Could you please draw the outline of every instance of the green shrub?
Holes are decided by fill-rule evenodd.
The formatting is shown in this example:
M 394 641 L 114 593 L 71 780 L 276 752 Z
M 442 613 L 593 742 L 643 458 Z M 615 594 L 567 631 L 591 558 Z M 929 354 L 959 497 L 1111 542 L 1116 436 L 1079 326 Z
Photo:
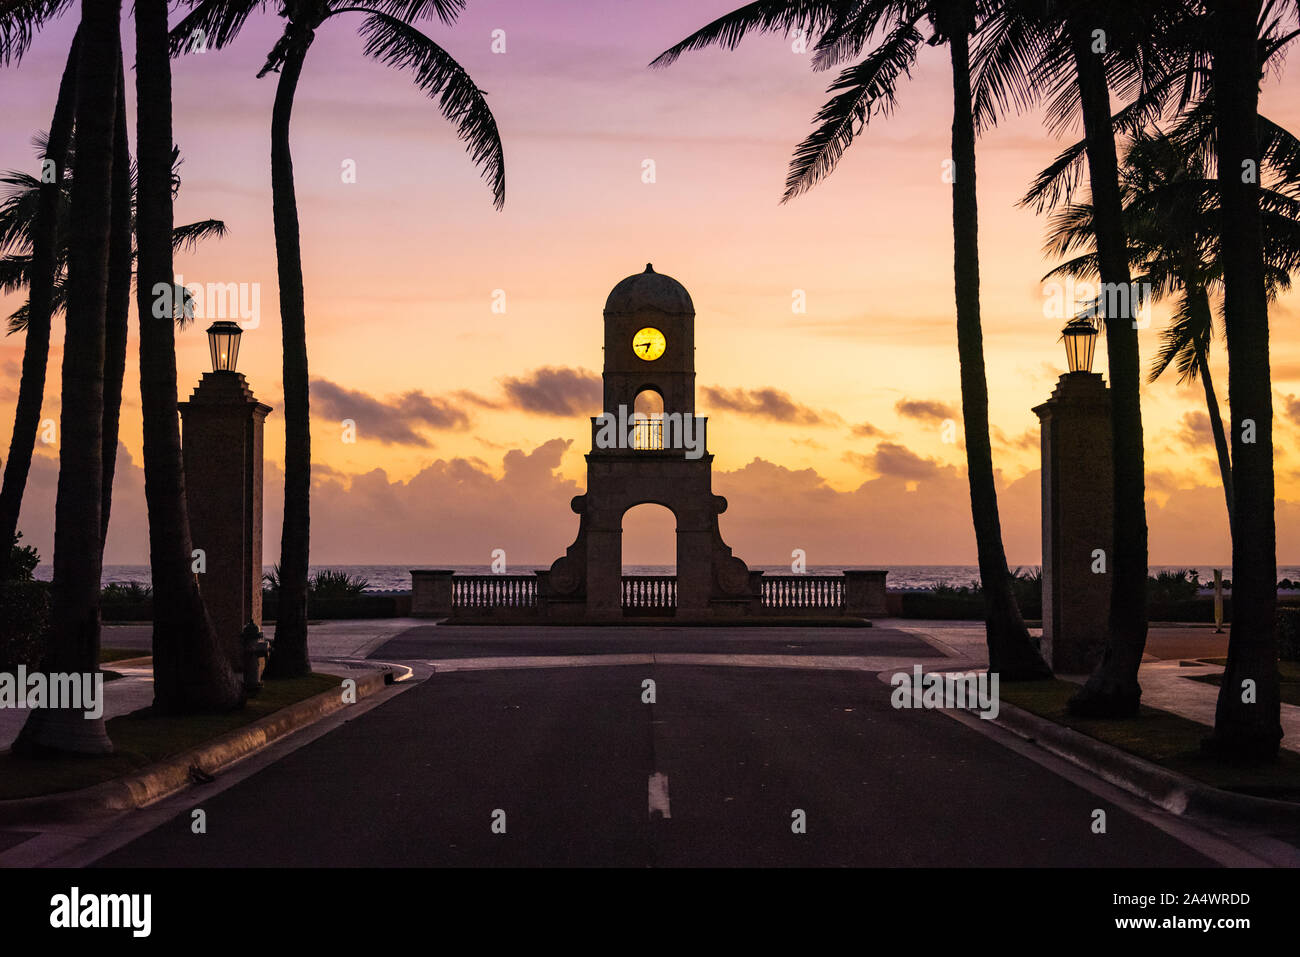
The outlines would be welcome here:
M 48 623 L 49 607 L 48 584 L 43 581 L 0 581 L 0 672 L 13 672 L 20 664 L 30 668 L 38 667 L 43 650 L 45 631 Z
M 39 563 L 39 555 L 35 547 L 21 545 L 18 541 L 22 538 L 22 534 L 19 530 L 13 537 L 10 553 L 10 579 L 17 581 L 31 581 L 35 569 Z
M 309 591 L 312 598 L 324 599 L 351 598 L 362 595 L 369 583 L 367 579 L 357 576 L 352 576 L 341 570 L 323 569 L 309 579 Z
M 1148 577 L 1148 599 L 1152 602 L 1172 602 L 1192 600 L 1198 597 L 1200 586 L 1198 570 L 1160 571 L 1155 577 Z
M 104 587 L 101 591 L 101 604 L 134 604 L 152 601 L 152 587 L 136 581 L 131 581 L 124 583 L 112 583 Z

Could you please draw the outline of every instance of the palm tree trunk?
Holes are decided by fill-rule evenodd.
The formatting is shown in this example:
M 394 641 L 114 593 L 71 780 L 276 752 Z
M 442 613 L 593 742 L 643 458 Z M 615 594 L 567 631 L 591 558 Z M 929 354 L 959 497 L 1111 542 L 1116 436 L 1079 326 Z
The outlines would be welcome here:
M 167 41 L 167 0 L 136 0 L 136 62 L 138 167 L 137 244 L 139 252 L 137 296 L 140 325 L 140 375 L 143 416 L 145 491 L 148 512 L 153 601 L 154 711 L 162 713 L 230 710 L 243 701 L 242 676 L 221 646 L 191 569 L 192 547 L 178 415 L 174 317 L 167 309 L 161 317 L 154 312 L 157 285 L 170 292 L 174 281 L 172 244 L 173 206 L 171 183 L 173 137 L 171 72 Z
M 109 526 L 119 431 L 122 393 L 126 359 L 133 262 L 132 243 L 130 161 L 125 102 L 124 74 L 119 60 L 111 194 L 111 222 L 106 319 L 105 372 L 102 438 L 101 514 L 101 558 Z
M 100 533 L 105 337 L 111 219 L 111 196 L 117 76 L 120 53 L 120 0 L 83 0 L 76 114 L 78 146 L 71 210 L 66 331 L 62 376 L 60 464 L 56 506 L 50 625 L 42 668 L 49 673 L 90 675 L 99 671 L 101 554 L 97 544 Z M 45 708 L 33 711 L 13 747 L 17 753 L 61 752 L 100 753 L 112 750 L 102 718 L 90 719 L 78 710 Z
M 271 147 L 274 231 L 276 241 L 282 338 L 285 429 L 286 433 L 285 482 L 280 567 L 281 582 L 274 640 L 266 674 L 272 678 L 298 677 L 310 673 L 307 639 L 307 611 L 309 556 L 310 482 L 309 380 L 305 337 L 305 308 L 300 237 L 289 135 L 293 98 L 312 36 L 310 30 L 296 37 L 280 73 L 273 109 Z
M 1221 257 L 1225 289 L 1225 322 L 1229 354 L 1229 399 L 1232 428 L 1233 502 L 1233 612 L 1227 662 L 1217 702 L 1215 729 L 1204 745 L 1213 753 L 1232 758 L 1276 757 L 1281 739 L 1278 653 L 1275 630 L 1276 590 L 1276 550 L 1271 393 L 1267 301 L 1265 293 L 1262 226 L 1259 205 L 1258 99 L 1260 72 L 1257 50 L 1257 27 L 1261 0 L 1216 0 L 1210 3 L 1219 181 L 1222 217 Z
M 1233 511 L 1233 485 L 1231 461 L 1228 444 L 1204 346 L 1199 339 L 1195 345 L 1196 365 L 1204 390 L 1208 416 L 1212 430 L 1227 508 L 1230 536 L 1234 530 Z M 1208 296 L 1203 285 L 1185 284 L 1199 319 L 1208 335 L 1212 320 Z
M 1146 590 L 1148 541 L 1145 507 L 1144 455 L 1140 400 L 1140 370 L 1137 332 L 1133 322 L 1134 307 L 1119 182 L 1117 158 L 1103 56 L 1092 51 L 1092 24 L 1072 19 L 1067 24 L 1081 98 L 1095 225 L 1099 270 L 1104 289 L 1112 290 L 1105 317 L 1110 384 L 1114 492 L 1110 620 L 1103 658 L 1086 683 L 1069 703 L 1071 713 L 1096 716 L 1126 717 L 1137 715 L 1141 693 L 1137 676 L 1147 636 Z
M 980 308 L 975 137 L 972 112 L 968 31 L 973 20 L 969 3 L 962 3 L 953 10 L 943 28 L 949 43 L 953 73 L 954 114 L 952 123 L 954 262 L 958 344 L 963 418 L 970 496 L 985 610 L 989 671 L 998 673 L 1002 681 L 1032 680 L 1050 677 L 1052 672 L 1031 639 L 1014 596 L 1002 538 L 989 435 L 987 382 L 984 362 Z
M 39 426 L 47 373 L 57 249 L 58 215 L 68 147 L 72 132 L 75 107 L 77 69 L 81 36 L 79 28 L 74 37 L 60 85 L 43 159 L 54 163 L 54 179 L 48 183 L 43 169 L 32 242 L 32 268 L 29 287 L 29 314 L 14 425 L 0 493 L 0 581 L 11 576 L 9 544 L 15 535 Z

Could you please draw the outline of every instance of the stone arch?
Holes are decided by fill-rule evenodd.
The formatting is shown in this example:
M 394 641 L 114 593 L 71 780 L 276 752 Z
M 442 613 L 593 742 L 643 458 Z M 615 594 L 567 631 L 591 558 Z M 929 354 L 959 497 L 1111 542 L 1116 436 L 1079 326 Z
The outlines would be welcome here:
M 629 505 L 621 517 L 621 568 L 623 574 L 648 574 L 649 572 L 631 571 L 634 566 L 668 566 L 671 570 L 663 573 L 675 575 L 678 567 L 677 542 L 678 517 L 673 509 L 657 501 L 651 501 Z

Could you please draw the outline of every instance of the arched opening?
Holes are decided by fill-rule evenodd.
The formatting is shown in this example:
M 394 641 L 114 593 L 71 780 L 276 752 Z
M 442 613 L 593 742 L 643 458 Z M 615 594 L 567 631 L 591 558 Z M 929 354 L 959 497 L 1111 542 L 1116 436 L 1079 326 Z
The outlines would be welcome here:
M 663 420 L 664 399 L 657 389 L 648 386 L 635 395 L 633 408 L 634 428 L 633 448 L 643 450 L 656 450 L 664 448 Z
M 670 615 L 675 612 L 676 602 L 677 542 L 676 517 L 671 510 L 662 505 L 646 503 L 627 509 L 622 518 L 622 606 L 626 615 Z
M 676 517 L 670 509 L 658 504 L 646 503 L 629 508 L 624 514 L 622 522 L 622 575 L 676 575 Z

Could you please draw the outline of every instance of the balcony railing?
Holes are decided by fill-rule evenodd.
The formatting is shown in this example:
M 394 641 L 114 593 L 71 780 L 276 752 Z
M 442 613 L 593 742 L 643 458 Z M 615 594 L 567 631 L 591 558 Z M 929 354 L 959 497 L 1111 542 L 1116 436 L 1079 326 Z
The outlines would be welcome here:
M 633 422 L 633 448 L 637 450 L 662 450 L 664 446 L 664 423 L 662 418 L 655 417 L 647 419 L 638 419 Z
M 621 606 L 627 614 L 670 614 L 674 612 L 677 604 L 677 581 L 675 576 L 622 576 Z
M 535 607 L 537 603 L 537 580 L 535 575 L 519 576 L 497 575 L 456 575 L 452 580 L 453 608 L 516 608 Z
M 831 610 L 843 608 L 844 602 L 844 585 L 845 579 L 841 576 L 788 575 L 784 576 L 764 576 L 761 580 L 762 607 L 778 609 L 816 609 Z

